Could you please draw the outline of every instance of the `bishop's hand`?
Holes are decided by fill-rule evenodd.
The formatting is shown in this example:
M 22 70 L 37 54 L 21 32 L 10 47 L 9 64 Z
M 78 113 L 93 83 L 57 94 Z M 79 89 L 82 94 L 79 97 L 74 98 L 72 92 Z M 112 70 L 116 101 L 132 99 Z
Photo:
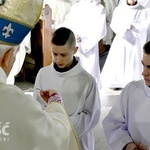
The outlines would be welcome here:
M 48 104 L 53 102 L 57 102 L 63 104 L 63 101 L 61 95 L 59 93 L 52 89 L 47 89 L 49 90 L 42 90 L 40 91 L 40 95 L 47 104 L 48 102 Z

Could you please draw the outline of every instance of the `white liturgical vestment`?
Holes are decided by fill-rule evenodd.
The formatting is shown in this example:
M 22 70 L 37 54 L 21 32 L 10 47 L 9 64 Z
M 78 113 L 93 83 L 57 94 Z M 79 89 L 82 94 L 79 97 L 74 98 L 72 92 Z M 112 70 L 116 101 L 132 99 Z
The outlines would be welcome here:
M 56 102 L 49 104 L 45 110 L 42 110 L 41 105 L 36 101 L 35 101 L 31 95 L 26 95 L 17 87 L 13 85 L 6 85 L 6 76 L 1 67 L 0 69 L 0 132 L 0 150 L 79 150 L 79 147 L 75 133 L 71 125 L 66 112 L 62 105 Z
M 40 70 L 36 78 L 34 90 L 34 95 L 35 99 L 39 101 L 43 106 L 44 104 L 39 94 L 39 90 L 36 89 L 39 89 L 44 90 L 49 89 L 53 89 L 59 92 L 62 96 L 63 102 L 64 100 L 64 105 L 67 111 L 71 121 L 73 125 L 80 143 L 81 147 L 82 150 L 94 150 L 94 140 L 93 129 L 97 124 L 99 121 L 101 107 L 100 109 L 100 100 L 98 88 L 95 79 L 82 68 L 79 64 L 79 63 L 74 66 L 73 68 L 68 71 L 64 72 L 59 72 L 55 70 L 52 63 L 50 66 L 45 67 Z
M 118 98 L 112 109 L 110 111 L 108 115 L 104 118 L 103 122 L 103 126 L 106 137 L 108 142 L 109 148 L 109 150 L 122 150 L 125 145 L 130 142 L 137 142 L 142 144 L 150 148 L 150 115 L 149 117 L 150 111 L 150 88 L 145 84 L 144 80 L 140 80 L 138 81 L 134 81 L 128 84 L 124 89 Z

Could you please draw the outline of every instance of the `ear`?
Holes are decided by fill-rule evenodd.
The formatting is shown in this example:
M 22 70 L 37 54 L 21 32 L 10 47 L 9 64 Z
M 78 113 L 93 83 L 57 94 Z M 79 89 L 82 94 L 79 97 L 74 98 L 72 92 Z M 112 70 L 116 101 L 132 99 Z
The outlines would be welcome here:
M 4 55 L 1 62 L 1 66 L 6 74 L 8 76 L 12 68 L 13 64 L 13 60 L 16 60 L 13 58 L 14 56 L 13 57 L 14 53 L 13 55 L 14 48 L 12 48 L 8 50 Z
M 9 62 L 10 64 L 11 59 L 14 49 L 13 48 L 9 50 L 4 54 L 4 55 L 2 59 L 2 68 L 5 68 L 9 67 Z
M 74 55 L 77 51 L 78 49 L 77 45 L 74 49 L 74 53 L 73 53 Z

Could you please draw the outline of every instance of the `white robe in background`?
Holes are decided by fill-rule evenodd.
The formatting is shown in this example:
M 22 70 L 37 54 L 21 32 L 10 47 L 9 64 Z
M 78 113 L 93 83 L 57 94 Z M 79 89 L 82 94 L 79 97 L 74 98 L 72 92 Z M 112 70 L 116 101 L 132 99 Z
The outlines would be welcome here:
M 34 95 L 35 99 L 41 103 L 43 106 L 44 104 L 39 94 L 39 90 L 35 89 L 37 88 L 43 90 L 49 89 L 53 89 L 59 92 L 62 96 L 62 98 L 64 102 L 65 107 L 76 132 L 78 138 L 81 146 L 81 150 L 94 150 L 94 146 L 95 142 L 94 141 L 93 128 L 98 124 L 99 120 L 101 107 L 100 106 L 100 100 L 99 93 L 96 82 L 95 81 L 93 77 L 89 74 L 78 64 L 70 70 L 62 73 L 56 71 L 53 67 L 53 63 L 49 66 L 45 67 L 41 69 L 37 75 L 34 88 Z
M 143 46 L 147 41 L 148 25 L 149 27 L 150 21 L 150 8 L 144 8 L 138 4 L 134 6 L 130 6 L 126 4 L 119 4 L 114 11 L 111 26 L 116 35 L 113 41 L 106 60 L 102 70 L 101 76 L 102 86 L 105 87 L 111 88 L 115 88 L 119 87 L 122 88 L 128 83 L 133 80 L 137 80 L 142 79 L 142 74 L 141 76 L 142 68 L 141 61 L 143 53 Z M 133 29 L 129 29 L 131 24 Z
M 142 6 L 146 8 L 150 7 L 150 0 L 139 0 L 139 2 Z
M 51 26 L 54 28 L 58 28 L 59 27 L 59 23 L 60 24 L 63 22 L 66 15 L 70 10 L 70 9 L 72 5 L 72 3 L 68 0 L 44 0 L 44 4 L 43 7 L 45 7 L 45 3 L 46 5 L 47 3 L 52 10 L 52 18 L 54 22 L 55 23 Z
M 41 105 L 36 101 L 35 101 L 31 95 L 25 95 L 17 86 L 11 85 L 6 84 L 6 75 L 0 67 L 0 132 L 0 150 L 79 150 L 79 146 L 77 142 L 75 134 L 65 110 L 61 104 L 54 102 L 48 105 L 46 109 L 42 111 Z
M 80 1 L 81 0 L 71 0 L 69 1 L 73 4 Z
M 104 132 L 106 136 L 109 147 L 109 150 L 122 150 L 125 145 L 130 142 L 137 142 L 149 147 L 150 149 L 150 115 L 149 117 L 150 111 L 150 88 L 145 84 L 144 80 L 140 80 L 138 81 L 134 81 L 128 84 L 123 90 L 118 99 L 109 113 L 104 119 L 102 123 L 103 124 Z
M 70 11 L 66 16 L 65 20 L 61 26 L 64 26 L 69 28 L 73 31 L 76 36 L 76 38 L 78 34 L 80 38 L 81 36 L 81 43 L 77 43 L 79 48 L 76 54 L 75 55 L 80 57 L 81 66 L 95 78 L 98 84 L 99 90 L 101 87 L 100 75 L 99 58 L 99 52 L 98 43 L 106 34 L 106 12 L 104 7 L 100 4 L 98 5 L 96 1 L 91 2 L 87 0 L 80 0 L 80 1 L 72 5 Z
M 146 8 L 150 7 L 150 0 L 137 0 L 139 4 Z M 124 0 L 119 0 L 119 4 L 126 3 L 126 1 Z
M 112 20 L 112 16 L 113 12 L 117 5 L 117 4 L 116 0 L 104 0 L 105 4 L 106 14 L 106 19 L 107 29 L 107 33 L 105 37 L 103 39 L 103 44 L 106 45 L 111 45 L 112 41 L 113 41 L 114 35 L 113 31 L 110 26 L 111 20 Z

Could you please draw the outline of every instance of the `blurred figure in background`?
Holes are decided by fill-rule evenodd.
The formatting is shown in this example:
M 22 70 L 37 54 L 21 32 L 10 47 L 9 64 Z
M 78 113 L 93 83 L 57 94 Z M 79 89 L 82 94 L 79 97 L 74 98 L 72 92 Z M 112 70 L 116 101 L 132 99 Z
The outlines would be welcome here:
M 128 83 L 133 80 L 137 80 L 142 79 L 141 70 L 142 72 L 141 60 L 143 52 L 142 49 L 143 46 L 146 42 L 148 37 L 148 33 L 150 21 L 150 10 L 149 8 L 145 8 L 138 3 L 138 1 L 134 0 L 127 0 L 126 3 L 121 4 L 116 7 L 114 11 L 112 21 L 110 25 L 112 29 L 116 35 L 113 41 L 106 60 L 101 74 L 102 83 L 103 87 L 111 88 L 115 89 L 122 88 Z
M 44 0 L 44 4 L 43 7 L 45 7 L 45 3 L 46 5 L 47 3 L 52 10 L 52 16 L 53 22 L 54 22 L 52 26 L 54 29 L 58 28 L 59 24 L 61 24 L 64 20 L 67 13 L 68 15 L 68 11 L 69 12 L 72 5 L 72 3 L 68 0 Z
M 113 31 L 110 26 L 111 20 L 112 20 L 112 16 L 113 12 L 117 5 L 117 4 L 116 0 L 104 0 L 104 4 L 106 4 L 104 6 L 106 10 L 106 19 L 107 29 L 107 33 L 105 37 L 103 39 L 103 44 L 106 45 L 111 46 L 113 39 L 115 35 Z
M 100 70 L 99 63 L 99 51 L 98 42 L 105 36 L 107 31 L 106 26 L 106 12 L 104 7 L 100 2 L 99 0 L 92 0 L 94 1 L 88 0 L 80 0 L 80 1 L 73 4 L 71 8 L 69 13 L 66 16 L 64 22 L 59 26 L 64 26 L 69 28 L 74 32 L 77 39 L 78 50 L 76 54 L 80 59 L 80 63 L 83 68 L 94 77 L 98 85 L 99 89 L 101 88 Z

